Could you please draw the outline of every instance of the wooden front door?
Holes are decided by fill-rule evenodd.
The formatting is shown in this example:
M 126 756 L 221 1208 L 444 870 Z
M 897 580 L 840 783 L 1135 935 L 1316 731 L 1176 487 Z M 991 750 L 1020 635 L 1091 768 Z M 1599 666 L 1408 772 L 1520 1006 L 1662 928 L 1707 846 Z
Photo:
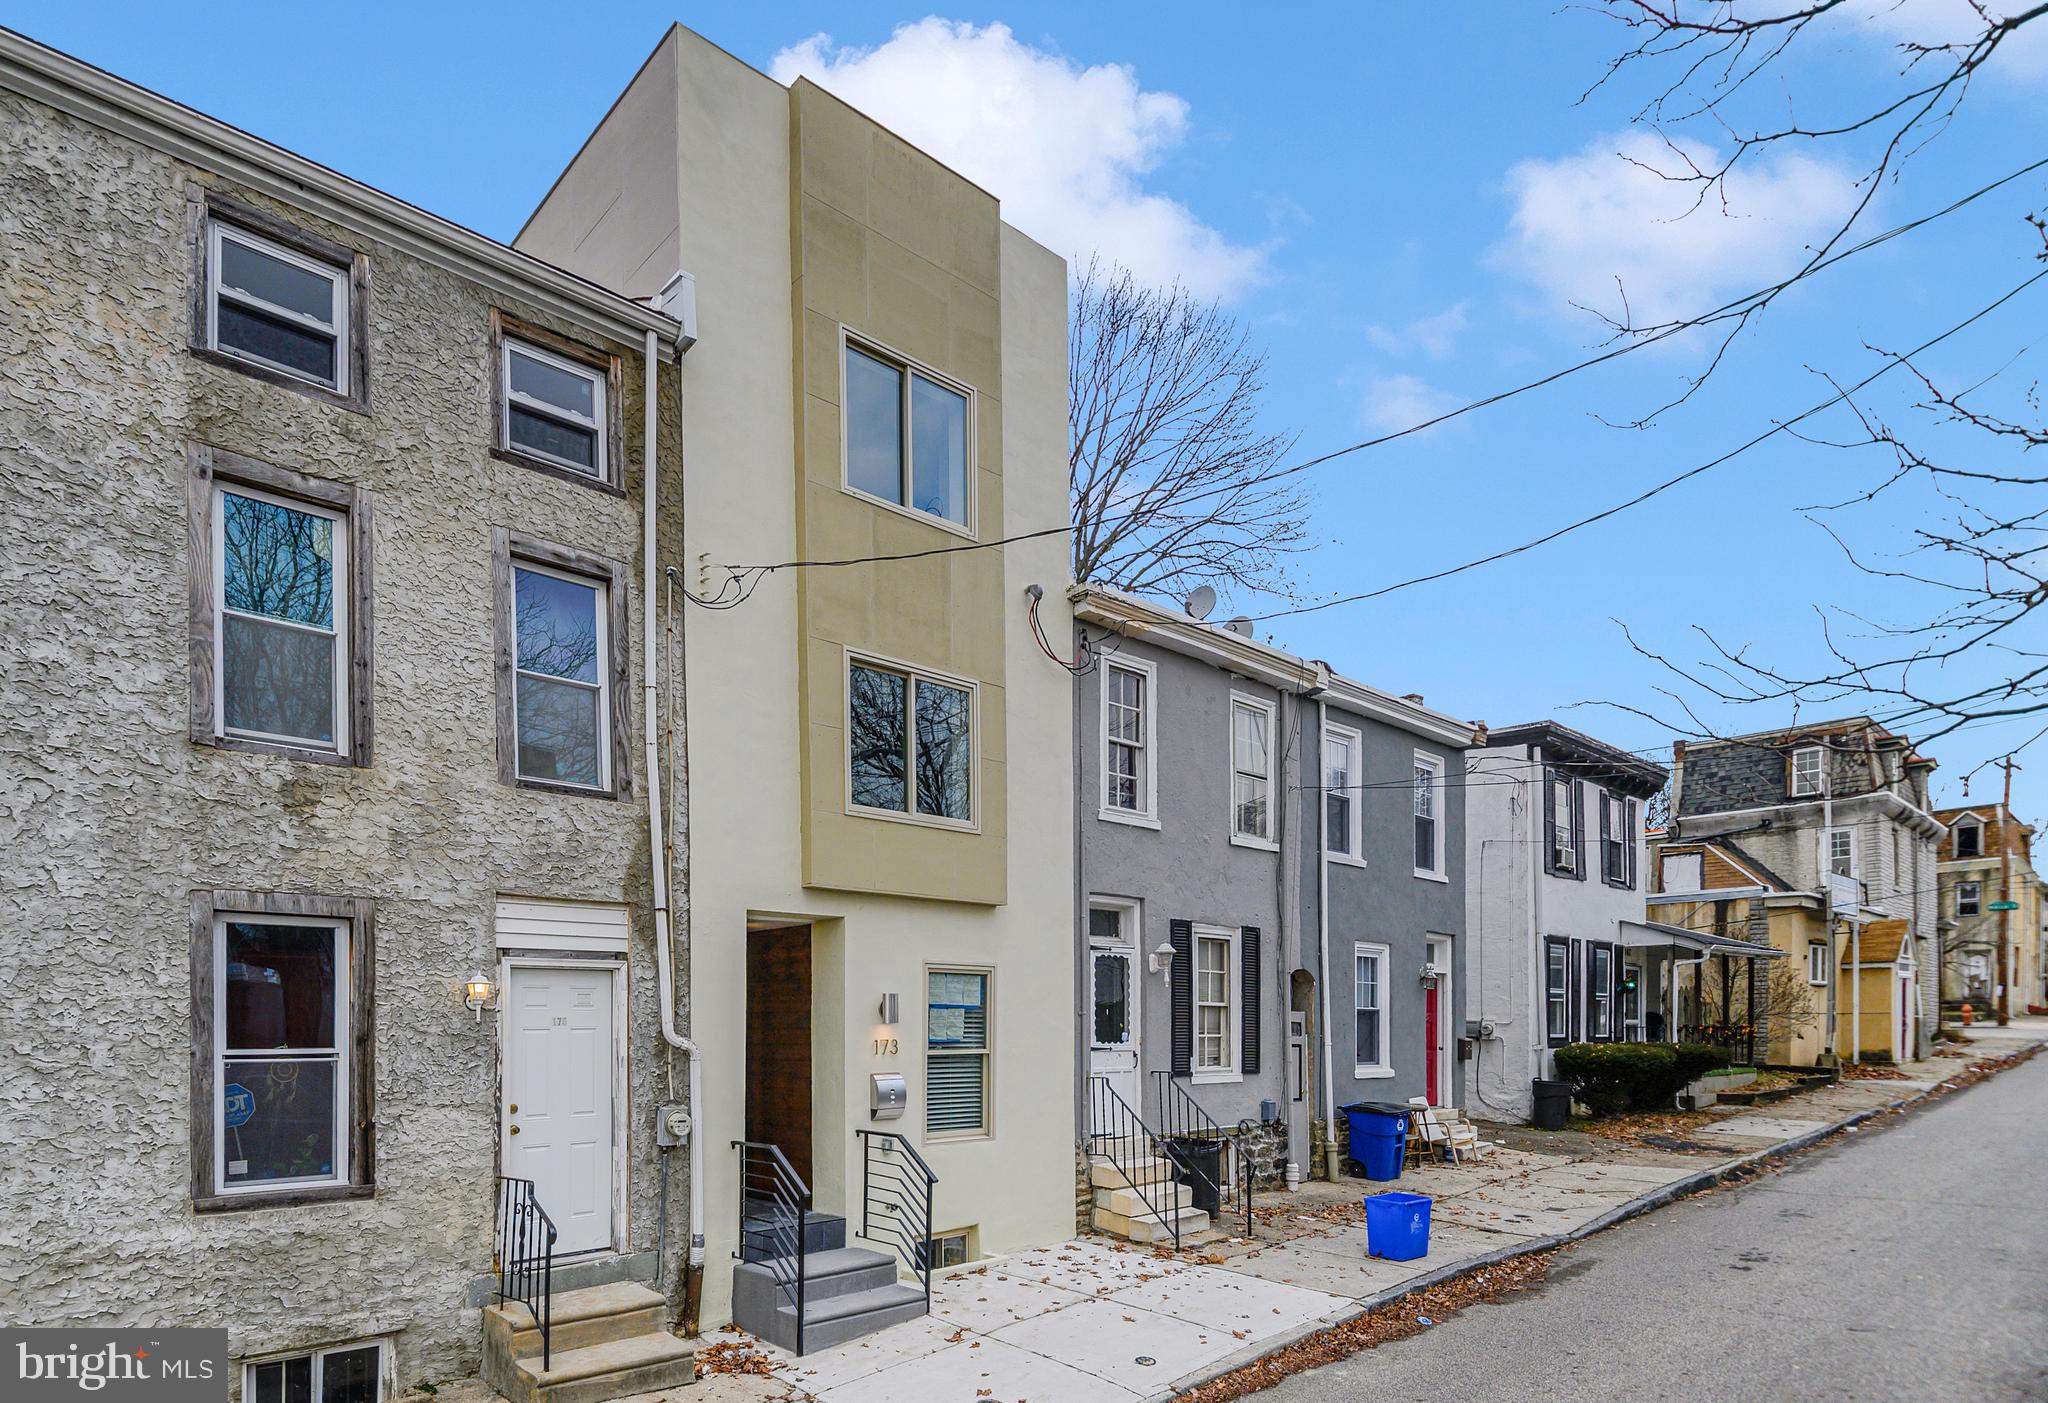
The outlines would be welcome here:
M 806 925 L 749 931 L 746 1000 L 746 1139 L 778 1146 L 807 1186 L 812 1185 L 812 990 L 811 931 Z

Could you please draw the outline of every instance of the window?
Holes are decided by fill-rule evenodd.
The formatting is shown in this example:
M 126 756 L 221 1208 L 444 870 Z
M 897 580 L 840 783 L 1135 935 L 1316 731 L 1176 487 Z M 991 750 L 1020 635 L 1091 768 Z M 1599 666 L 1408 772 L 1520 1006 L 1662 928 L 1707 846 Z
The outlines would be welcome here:
M 498 530 L 494 532 L 497 572 L 499 760 L 501 782 L 534 788 L 615 797 L 628 790 L 624 573 L 617 563 Z
M 243 1395 L 245 1403 L 377 1403 L 382 1398 L 383 1344 L 375 1342 L 345 1346 L 245 1365 Z
M 928 971 L 928 1025 L 926 1124 L 927 1134 L 960 1136 L 988 1134 L 990 1127 L 988 1114 L 990 1070 L 989 974 L 948 969 Z
M 1823 986 L 1829 983 L 1830 957 L 1830 947 L 1826 941 L 1808 941 L 1808 980 L 1810 985 Z
M 1636 808 L 1633 800 L 1602 790 L 1600 794 L 1602 878 L 1609 885 L 1626 888 L 1634 888 L 1636 875 Z
M 370 537 L 368 493 L 202 446 L 191 453 L 192 537 L 204 546 L 190 568 L 190 622 L 195 666 L 204 671 L 192 689 L 191 738 L 198 743 L 343 764 L 368 765 L 370 604 L 365 555 Z
M 1445 877 L 1441 835 L 1440 811 L 1444 762 L 1438 757 L 1418 751 L 1414 755 L 1413 790 L 1415 875 L 1439 879 Z
M 1120 821 L 1151 821 L 1155 813 L 1155 784 L 1153 772 L 1153 668 L 1148 662 L 1106 662 L 1102 671 L 1103 795 L 1102 817 Z
M 350 273 L 348 264 L 323 261 L 242 228 L 216 221 L 209 224 L 206 346 L 222 354 L 345 395 L 349 393 L 349 305 Z
M 875 349 L 848 341 L 844 347 L 845 485 L 857 493 L 949 523 L 970 534 L 972 397 L 969 391 Z
M 1570 1003 L 1569 948 L 1565 941 L 1552 939 L 1545 942 L 1545 1011 L 1547 1039 L 1551 1045 L 1562 1045 L 1570 1040 Z
M 1228 1074 L 1235 1070 L 1235 993 L 1232 976 L 1234 938 L 1227 933 L 1196 930 L 1194 976 L 1195 1048 L 1193 1068 L 1198 1078 L 1203 1072 Z
M 1575 875 L 1578 871 L 1578 818 L 1576 798 L 1576 781 L 1552 770 L 1548 781 L 1550 793 L 1546 826 L 1549 831 L 1550 867 L 1553 872 L 1565 875 Z
M 1622 982 L 1621 987 L 1623 1040 L 1630 1042 L 1642 1042 L 1644 1038 L 1643 1018 L 1642 971 L 1640 965 L 1626 964 L 1622 967 Z
M 1132 1040 L 1135 987 L 1133 963 L 1136 914 L 1133 908 L 1094 905 L 1089 911 L 1092 1005 L 1092 1044 L 1098 1048 L 1128 1048 Z
M 1273 787 L 1271 736 L 1274 712 L 1270 703 L 1235 695 L 1231 701 L 1232 791 L 1232 841 L 1246 841 L 1259 847 L 1272 845 L 1271 795 Z
M 600 482 L 614 482 L 609 456 L 608 372 L 599 365 L 508 336 L 500 338 L 499 373 L 500 422 L 498 447 L 510 455 Z
M 191 961 L 194 1026 L 205 1031 L 192 1046 L 195 1101 L 210 1111 L 193 1121 L 192 1196 L 201 1211 L 367 1195 L 373 1068 L 357 1061 L 371 1045 L 373 958 L 370 946 L 370 903 L 352 899 L 231 892 L 194 893 Z
M 1957 885 L 1956 913 L 1959 917 L 1979 915 L 1981 910 L 1981 883 L 1977 881 L 1960 881 Z
M 1820 747 L 1803 747 L 1792 751 L 1790 774 L 1790 793 L 1793 798 L 1819 795 L 1823 788 L 1824 749 Z
M 1388 1031 L 1385 1004 L 1385 985 L 1389 954 L 1387 946 L 1359 943 L 1354 948 L 1355 1069 L 1361 1073 L 1388 1071 Z
M 1357 814 L 1360 793 L 1358 768 L 1361 745 L 1359 732 L 1331 724 L 1324 738 L 1324 803 L 1327 853 L 1334 859 L 1362 863 L 1362 838 Z
M 973 821 L 971 786 L 973 689 L 969 686 L 862 659 L 848 661 L 850 803 L 854 809 L 967 826 Z
M 1974 820 L 1964 820 L 1957 824 L 1954 831 L 1954 855 L 1957 859 L 1980 857 L 1983 852 L 1983 826 Z
M 962 1265 L 974 1259 L 973 1240 L 977 1234 L 974 1228 L 934 1233 L 929 1240 L 930 1266 L 936 1269 L 944 1269 Z
M 1588 1040 L 1605 1041 L 1613 1039 L 1612 1003 L 1613 997 L 1613 951 L 1601 943 L 1587 946 Z
M 1661 890 L 1665 892 L 1688 893 L 1701 891 L 1703 887 L 1703 855 L 1699 853 L 1665 854 L 1661 864 Z
M 1833 828 L 1825 831 L 1825 851 L 1827 870 L 1831 875 L 1854 878 L 1857 874 L 1856 830 L 1848 828 Z

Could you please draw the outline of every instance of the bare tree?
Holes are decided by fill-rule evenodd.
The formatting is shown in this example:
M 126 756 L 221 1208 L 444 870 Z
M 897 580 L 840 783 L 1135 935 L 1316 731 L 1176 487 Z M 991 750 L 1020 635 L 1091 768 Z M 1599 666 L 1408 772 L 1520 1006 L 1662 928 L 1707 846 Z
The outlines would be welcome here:
M 1074 579 L 1176 600 L 1198 585 L 1292 597 L 1289 558 L 1309 548 L 1309 499 L 1299 477 L 1286 475 L 1283 460 L 1294 444 L 1293 436 L 1264 432 L 1257 421 L 1266 358 L 1232 317 L 1178 285 L 1162 288 L 1141 284 L 1122 268 L 1091 261 L 1075 285 L 1070 326 L 1070 475 Z

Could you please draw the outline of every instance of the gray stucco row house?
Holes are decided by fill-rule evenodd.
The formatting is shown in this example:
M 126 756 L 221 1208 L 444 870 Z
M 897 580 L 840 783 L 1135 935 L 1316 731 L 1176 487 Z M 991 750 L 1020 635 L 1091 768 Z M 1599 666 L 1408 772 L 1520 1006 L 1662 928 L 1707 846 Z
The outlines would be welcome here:
M 1215 624 L 1093 585 L 1072 593 L 1083 664 L 1076 677 L 1077 973 L 1081 995 L 1077 1098 L 1082 1139 L 1114 1137 L 1118 1106 L 1150 1127 L 1243 1126 L 1261 1146 L 1267 1172 L 1326 1173 L 1326 1126 L 1342 1103 L 1426 1096 L 1440 1106 L 1459 1103 L 1465 918 L 1464 758 L 1474 726 L 1338 675 L 1328 666 L 1255 641 L 1248 627 Z
M 678 554 L 676 514 L 649 483 L 673 472 L 681 322 L 16 35 L 0 31 L 0 496 L 9 538 L 0 567 L 0 847 L 8 856 L 0 918 L 0 1321 L 44 1325 L 226 1326 L 241 1397 L 370 1403 L 403 1385 L 476 1373 L 506 1179 L 541 1183 L 558 1235 L 556 1289 L 629 1275 L 656 1283 L 674 1314 L 688 1236 L 686 1167 L 657 1143 L 656 1107 L 668 1097 L 656 945 L 665 863 L 652 821 L 668 793 L 650 735 L 648 579 Z

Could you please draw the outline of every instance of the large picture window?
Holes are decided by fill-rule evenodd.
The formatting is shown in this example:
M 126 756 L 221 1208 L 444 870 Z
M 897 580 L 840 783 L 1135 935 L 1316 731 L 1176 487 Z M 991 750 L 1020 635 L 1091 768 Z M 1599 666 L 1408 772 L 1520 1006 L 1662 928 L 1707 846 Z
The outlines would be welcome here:
M 1359 1073 L 1382 1072 L 1388 1069 L 1388 1028 L 1385 1003 L 1386 978 L 1389 953 L 1387 946 L 1361 943 L 1354 948 L 1354 971 L 1355 1065 Z
M 849 800 L 853 809 L 966 826 L 974 820 L 972 787 L 974 691 L 970 685 L 864 659 L 850 659 L 848 669 Z
M 1265 847 L 1273 842 L 1271 799 L 1274 783 L 1271 739 L 1275 712 L 1269 703 L 1240 695 L 1231 700 L 1232 808 L 1232 839 Z
M 926 1130 L 931 1135 L 966 1136 L 989 1132 L 990 1032 L 989 1001 L 990 977 L 985 972 L 935 969 L 928 972 Z
M 848 341 L 844 347 L 845 435 L 845 486 L 857 493 L 943 521 L 970 533 L 972 395 L 967 389 L 877 348 Z

